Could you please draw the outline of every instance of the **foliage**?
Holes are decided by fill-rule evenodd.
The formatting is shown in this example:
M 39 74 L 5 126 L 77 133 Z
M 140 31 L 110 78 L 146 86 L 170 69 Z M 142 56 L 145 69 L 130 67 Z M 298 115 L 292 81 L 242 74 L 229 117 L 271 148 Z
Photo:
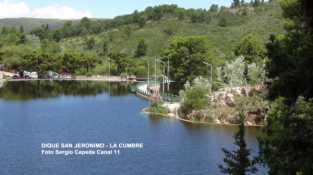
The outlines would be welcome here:
M 168 111 L 164 106 L 163 108 L 162 104 L 158 103 L 152 103 L 150 107 L 148 109 L 147 107 L 147 112 L 149 112 L 153 114 L 167 114 L 168 112 Z
M 312 156 L 313 152 L 312 148 L 313 144 L 312 140 L 313 132 L 313 105 L 312 100 L 309 100 L 313 95 L 312 83 L 307 83 L 312 81 L 313 77 L 313 71 L 312 52 L 313 48 L 312 41 L 313 37 L 312 32 L 312 6 L 306 7 L 312 2 L 305 0 L 282 0 L 281 3 L 286 21 L 285 29 L 287 34 L 281 35 L 271 36 L 270 40 L 267 46 L 269 61 L 267 65 L 267 74 L 271 81 L 269 85 L 269 95 L 270 99 L 277 99 L 273 102 L 271 110 L 268 115 L 267 123 L 262 134 L 264 134 L 260 139 L 262 159 L 268 166 L 270 170 L 269 174 L 277 175 L 290 174 L 299 174 L 308 175 L 313 173 Z
M 102 47 L 100 52 L 102 53 L 99 53 L 103 56 L 104 56 L 108 55 L 109 51 L 109 45 L 107 41 L 103 41 L 102 43 Z
M 236 175 L 244 175 L 248 173 L 254 173 L 258 170 L 255 167 L 255 163 L 254 161 L 249 159 L 250 151 L 247 147 L 245 140 L 244 114 L 240 113 L 241 122 L 240 123 L 238 132 L 234 135 L 235 143 L 233 143 L 237 146 L 237 150 L 231 151 L 227 150 L 224 148 L 221 150 L 224 152 L 225 156 L 224 161 L 225 165 L 220 165 L 219 167 L 221 171 L 223 174 Z
M 235 60 L 228 62 L 223 66 L 217 68 L 217 74 L 216 83 L 220 86 L 231 86 L 229 87 L 243 86 L 248 84 L 251 85 L 259 85 L 264 83 L 265 77 L 265 71 L 264 64 L 257 65 L 256 63 L 249 64 L 245 63 L 244 58 L 243 56 L 238 56 Z
M 149 8 L 142 11 L 135 11 L 133 14 L 121 16 L 109 20 L 95 19 L 69 20 L 65 21 L 59 20 L 25 19 L 0 19 L 0 26 L 6 26 L 1 29 L 0 36 L 0 64 L 4 64 L 4 69 L 11 71 L 24 68 L 22 64 L 25 55 L 35 52 L 39 54 L 43 52 L 47 54 L 55 60 L 54 66 L 56 70 L 60 67 L 61 58 L 66 54 L 77 58 L 75 62 L 79 59 L 81 53 L 91 53 L 96 60 L 95 66 L 91 66 L 89 73 L 107 72 L 108 65 L 108 57 L 110 53 L 122 53 L 126 55 L 127 65 L 127 72 L 143 75 L 147 73 L 147 69 L 145 65 L 147 61 L 163 53 L 164 49 L 169 47 L 170 40 L 176 35 L 188 37 L 198 35 L 204 35 L 207 43 L 212 43 L 208 48 L 208 62 L 219 65 L 224 63 L 227 59 L 232 57 L 232 53 L 243 35 L 248 32 L 257 35 L 264 42 L 271 33 L 280 33 L 282 28 L 280 9 L 278 6 L 270 5 L 264 6 L 267 9 L 263 11 L 253 11 L 247 16 L 241 16 L 240 13 L 230 13 L 231 9 L 223 7 L 220 11 L 216 12 L 200 9 L 186 9 L 178 7 L 175 5 L 163 5 Z M 145 56 L 140 59 L 133 59 L 133 57 L 138 45 L 138 38 L 144 38 L 145 42 L 149 47 L 146 52 Z M 73 69 L 69 67 L 76 67 L 74 72 L 83 74 L 87 72 L 85 66 L 67 66 L 67 69 Z M 223 28 L 218 27 L 218 21 L 222 18 L 227 19 L 227 26 Z M 116 64 L 112 61 L 112 73 L 118 74 Z M 87 39 L 91 39 L 90 47 L 87 47 Z M 209 69 L 204 64 L 202 69 Z M 201 75 L 207 75 L 207 72 L 202 72 Z M 101 72 L 101 67 L 106 69 Z M 20 29 L 21 24 L 24 29 Z M 257 27 L 261 25 L 265 27 Z
M 260 40 L 255 35 L 251 34 L 249 34 L 243 38 L 235 50 L 235 54 L 238 56 L 242 55 L 245 59 L 245 62 L 249 64 L 254 63 L 262 63 L 263 59 L 264 61 L 265 54 L 265 50 L 264 46 Z
M 205 37 L 199 36 L 194 36 L 190 37 L 177 37 L 173 38 L 168 48 L 163 55 L 164 61 L 169 60 L 171 65 L 176 65 L 171 67 L 170 77 L 180 85 L 184 84 L 188 81 L 193 81 L 196 77 L 208 74 L 208 67 L 203 63 L 209 61 L 208 58 L 209 55 L 208 50 L 208 44 Z
M 263 132 L 264 135 L 260 138 L 261 153 L 270 170 L 269 174 L 272 175 L 296 174 L 302 172 L 303 175 L 310 175 L 313 171 L 312 157 L 313 153 L 313 142 L 312 138 L 313 134 L 313 101 L 305 101 L 303 97 L 300 97 L 294 105 L 286 105 L 286 100 L 283 98 L 277 98 L 272 105 L 271 110 L 268 114 L 267 122 Z
M 244 57 L 241 56 L 232 61 L 225 65 L 224 70 L 224 76 L 225 82 L 231 86 L 231 87 L 238 86 L 243 86 L 247 84 L 244 74 L 245 68 Z
M 188 13 L 190 13 L 190 21 L 193 23 L 202 23 L 204 22 L 209 23 L 210 21 L 210 17 L 206 11 L 198 10 L 192 10 Z
M 87 39 L 85 44 L 87 49 L 90 50 L 94 48 L 96 44 L 96 42 L 94 38 L 92 37 L 93 38 L 89 38 Z
M 111 59 L 116 66 L 115 72 L 112 72 L 116 74 L 121 74 L 126 72 L 127 66 L 128 64 L 127 55 L 126 55 L 122 53 L 110 53 L 109 55 L 110 61 Z
M 233 106 L 236 108 L 237 112 L 244 112 L 244 114 L 247 114 L 249 112 L 258 112 L 256 111 L 264 112 L 265 114 L 265 110 L 268 108 L 268 104 L 261 95 L 262 94 L 255 94 L 252 96 L 235 96 L 234 101 L 235 105 Z
M 265 76 L 265 65 L 257 65 L 256 63 L 252 63 L 252 64 L 247 65 L 247 80 L 250 85 L 263 85 L 266 77 Z
M 218 24 L 220 27 L 226 27 L 227 25 L 227 19 L 223 17 L 219 19 Z
M 185 85 L 185 89 L 184 90 L 180 92 L 180 95 L 182 100 L 181 104 L 182 104 L 181 110 L 185 115 L 190 113 L 194 110 L 201 110 L 206 108 L 209 104 L 209 95 L 208 97 L 209 86 L 210 86 L 207 80 L 206 80 L 201 77 L 197 78 L 190 84 L 188 81 Z
M 137 47 L 136 51 L 135 52 L 135 57 L 141 57 L 146 55 L 148 47 L 144 39 L 141 39 L 138 44 Z
M 280 96 L 286 97 L 290 102 L 294 102 L 299 95 L 309 98 L 313 97 L 313 92 L 312 83 L 307 83 L 312 81 L 313 77 L 313 64 L 312 60 L 313 50 L 313 41 L 312 28 L 310 21 L 312 21 L 313 17 L 306 14 L 310 14 L 310 10 L 304 10 L 307 8 L 303 5 L 308 2 L 304 0 L 283 0 L 281 3 L 284 10 L 284 15 L 286 18 L 286 24 L 285 28 L 287 33 L 283 35 L 273 35 L 267 45 L 267 48 L 269 60 L 267 67 L 268 76 L 272 81 L 270 85 L 269 98 L 274 99 Z

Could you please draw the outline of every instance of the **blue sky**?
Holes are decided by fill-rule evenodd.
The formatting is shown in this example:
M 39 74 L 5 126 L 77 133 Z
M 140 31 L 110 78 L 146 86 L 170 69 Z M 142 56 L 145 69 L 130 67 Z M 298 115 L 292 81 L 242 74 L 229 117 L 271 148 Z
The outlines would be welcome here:
M 78 17 L 85 15 L 92 17 L 101 18 L 110 18 L 114 17 L 118 15 L 128 14 L 136 10 L 142 10 L 149 6 L 153 6 L 163 4 L 176 4 L 182 7 L 189 8 L 208 8 L 212 4 L 217 4 L 222 5 L 229 6 L 232 0 L 0 0 L 0 18 L 9 17 L 27 17 L 56 18 L 74 18 Z M 12 9 L 10 11 L 7 9 Z

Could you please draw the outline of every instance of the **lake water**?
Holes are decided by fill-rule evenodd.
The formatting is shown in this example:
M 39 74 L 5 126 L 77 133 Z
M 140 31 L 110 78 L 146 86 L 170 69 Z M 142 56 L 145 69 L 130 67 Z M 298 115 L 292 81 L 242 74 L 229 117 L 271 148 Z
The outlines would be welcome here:
M 62 82 L 37 81 L 33 82 L 6 82 L 0 91 L 0 175 L 7 175 L 143 175 L 220 175 L 218 164 L 222 163 L 223 155 L 221 148 L 233 148 L 233 135 L 237 127 L 215 126 L 203 126 L 186 124 L 179 121 L 157 117 L 149 117 L 140 111 L 150 103 L 129 93 L 129 86 L 125 84 L 111 84 L 99 82 Z M 41 143 L 143 143 L 144 147 L 140 149 L 121 149 L 120 155 L 89 155 L 85 156 L 73 155 L 66 156 L 62 155 L 42 155 Z M 256 139 L 258 128 L 247 128 L 246 141 L 253 154 L 258 154 L 258 144 Z

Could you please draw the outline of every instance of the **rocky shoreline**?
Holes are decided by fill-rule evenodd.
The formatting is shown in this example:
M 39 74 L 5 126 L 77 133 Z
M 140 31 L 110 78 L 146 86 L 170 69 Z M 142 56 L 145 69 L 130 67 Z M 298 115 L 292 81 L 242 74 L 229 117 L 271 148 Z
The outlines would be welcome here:
M 145 108 L 141 111 L 144 113 L 148 115 L 154 115 L 164 117 L 171 119 L 173 119 L 188 123 L 192 124 L 207 125 L 212 125 L 229 126 L 237 126 L 240 124 L 236 124 L 224 122 L 205 122 L 190 120 L 179 117 L 179 115 L 177 115 L 174 113 L 169 113 L 165 114 L 159 113 L 148 112 L 147 109 L 149 108 Z M 246 124 L 244 125 L 247 127 L 263 127 L 264 125 Z
M 239 105 L 243 108 L 246 117 L 245 120 L 245 126 L 252 127 L 263 127 L 266 116 L 266 112 L 267 108 L 262 98 L 257 98 L 257 93 L 262 92 L 263 88 L 259 86 L 255 87 L 240 87 L 223 89 L 214 93 L 212 97 L 210 108 L 205 110 L 199 111 L 194 111 L 188 115 L 184 115 L 179 113 L 180 103 L 163 103 L 162 106 L 166 108 L 168 112 L 167 114 L 161 114 L 148 112 L 146 107 L 143 111 L 144 113 L 152 115 L 157 115 L 170 118 L 179 120 L 185 122 L 195 124 L 218 125 L 237 125 L 239 124 L 237 116 L 238 112 L 237 103 L 243 103 Z

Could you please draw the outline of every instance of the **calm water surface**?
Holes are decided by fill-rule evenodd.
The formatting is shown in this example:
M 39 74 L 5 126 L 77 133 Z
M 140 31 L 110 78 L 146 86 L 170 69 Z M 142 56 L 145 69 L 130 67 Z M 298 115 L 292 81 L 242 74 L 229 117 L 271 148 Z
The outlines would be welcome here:
M 7 175 L 142 175 L 220 175 L 217 165 L 222 163 L 223 155 L 221 148 L 233 148 L 233 134 L 237 129 L 233 127 L 209 126 L 198 126 L 186 124 L 179 121 L 147 116 L 140 111 L 150 103 L 129 93 L 129 87 L 124 84 L 115 84 L 88 82 L 61 82 L 38 81 L 34 82 L 7 82 L 0 90 L 0 175 Z M 81 142 L 98 142 L 102 143 L 137 142 L 144 143 L 144 149 L 126 150 L 117 156 L 41 156 L 41 144 L 46 142 L 68 142 L 72 143 Z M 258 152 L 258 146 L 256 138 L 259 129 L 251 128 L 247 130 L 246 140 L 254 155 Z

